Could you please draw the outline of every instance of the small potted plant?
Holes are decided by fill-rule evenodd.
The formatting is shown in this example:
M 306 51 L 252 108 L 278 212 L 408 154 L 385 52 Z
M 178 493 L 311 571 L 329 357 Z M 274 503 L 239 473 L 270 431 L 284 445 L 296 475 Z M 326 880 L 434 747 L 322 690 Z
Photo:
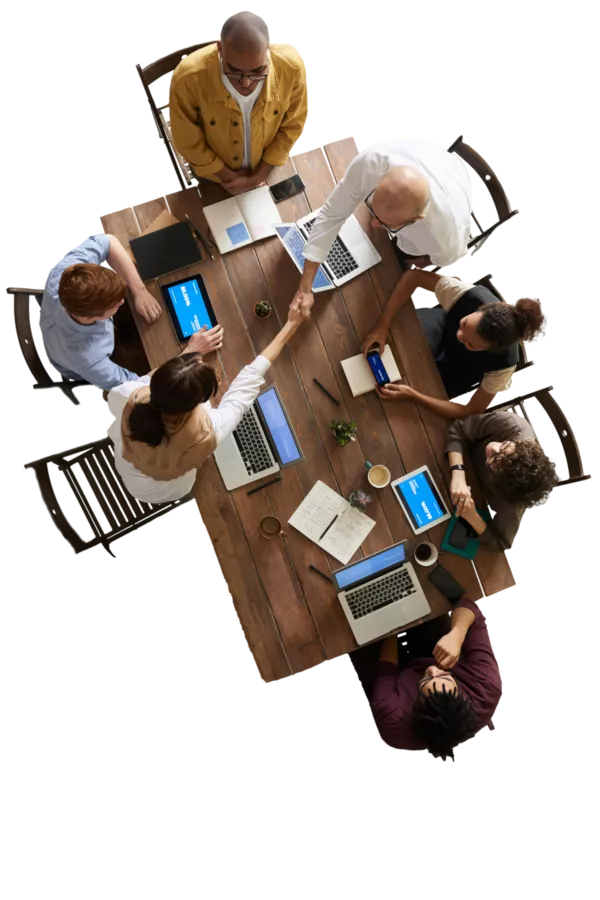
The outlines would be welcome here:
M 272 311 L 271 305 L 266 301 L 261 301 L 256 303 L 254 307 L 254 314 L 259 318 L 265 318 L 269 317 Z
M 351 492 L 348 498 L 350 505 L 362 512 L 365 513 L 368 505 L 372 501 L 372 497 L 364 491 L 358 489 Z
M 347 422 L 343 420 L 339 420 L 330 422 L 330 426 L 334 433 L 335 438 L 339 446 L 342 447 L 351 441 L 357 440 L 354 436 L 357 430 L 357 424 L 353 421 Z

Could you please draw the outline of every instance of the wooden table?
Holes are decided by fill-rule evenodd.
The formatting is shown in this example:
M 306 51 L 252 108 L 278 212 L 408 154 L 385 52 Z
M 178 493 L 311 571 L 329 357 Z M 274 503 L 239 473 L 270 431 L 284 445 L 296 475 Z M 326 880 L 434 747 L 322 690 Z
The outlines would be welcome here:
M 355 214 L 382 256 L 382 262 L 338 290 L 317 294 L 311 320 L 302 327 L 267 375 L 267 382 L 276 381 L 307 460 L 282 472 L 282 481 L 249 497 L 245 488 L 227 493 L 213 458 L 200 470 L 195 488 L 195 498 L 219 560 L 245 634 L 261 674 L 266 681 L 282 678 L 353 650 L 357 647 L 333 588 L 308 568 L 309 562 L 326 572 L 341 565 L 290 526 L 282 539 L 266 540 L 259 536 L 258 523 L 266 514 L 275 514 L 285 523 L 318 479 L 346 497 L 354 488 L 367 486 L 365 459 L 386 463 L 395 478 L 426 463 L 447 498 L 449 475 L 443 452 L 448 421 L 409 402 L 382 403 L 374 392 L 353 398 L 339 361 L 360 352 L 362 339 L 375 324 L 400 274 L 392 245 L 383 231 L 369 228 L 369 213 L 363 204 Z M 263 349 L 281 327 L 298 283 L 298 273 L 276 237 L 207 260 L 146 286 L 163 303 L 158 284 L 200 272 L 206 284 L 218 319 L 225 329 L 224 348 L 211 360 L 223 382 L 222 389 Z M 357 152 L 353 138 L 296 156 L 271 174 L 270 184 L 299 172 L 306 186 L 306 193 L 278 204 L 283 221 L 293 221 L 323 203 Z M 116 235 L 125 246 L 167 208 L 180 219 L 187 213 L 206 234 L 208 230 L 202 206 L 225 196 L 218 184 L 201 189 L 192 188 L 102 217 L 104 231 Z M 391 343 L 404 377 L 418 390 L 445 399 L 444 389 L 411 301 L 402 308 L 391 329 Z M 515 584 L 506 557 L 480 547 L 474 564 L 448 552 L 441 559 L 474 600 Z M 411 551 L 416 539 L 391 489 L 369 490 L 373 498 L 367 513 L 377 522 L 355 558 L 375 552 L 406 538 Z M 160 320 L 151 326 L 136 318 L 149 361 L 154 368 L 181 351 L 166 309 Z M 353 419 L 358 423 L 357 441 L 339 449 L 329 427 L 332 418 Z M 419 569 L 421 583 L 435 617 L 450 609 L 446 601 Z M 275 313 L 262 321 L 253 314 L 255 302 L 267 299 Z M 312 383 L 315 376 L 342 400 L 337 407 Z M 446 527 L 446 522 L 429 530 L 427 537 L 439 546 Z M 476 499 L 483 499 L 471 474 Z

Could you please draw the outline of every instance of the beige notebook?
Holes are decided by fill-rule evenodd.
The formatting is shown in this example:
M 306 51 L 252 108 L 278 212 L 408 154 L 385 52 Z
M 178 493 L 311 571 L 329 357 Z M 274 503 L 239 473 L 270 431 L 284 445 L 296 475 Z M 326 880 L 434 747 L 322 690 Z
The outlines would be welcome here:
M 353 507 L 341 496 L 321 481 L 317 482 L 287 522 L 344 565 L 348 563 L 375 525 L 375 521 L 362 512 Z
M 363 355 L 361 354 L 342 361 L 341 364 L 354 397 L 375 390 L 376 382 L 369 365 Z M 392 383 L 401 380 L 401 375 L 389 345 L 386 344 L 381 357 L 382 362 Z
M 272 224 L 281 221 L 281 217 L 267 187 L 259 187 L 211 205 L 204 207 L 204 214 L 219 250 L 223 254 L 276 234 Z

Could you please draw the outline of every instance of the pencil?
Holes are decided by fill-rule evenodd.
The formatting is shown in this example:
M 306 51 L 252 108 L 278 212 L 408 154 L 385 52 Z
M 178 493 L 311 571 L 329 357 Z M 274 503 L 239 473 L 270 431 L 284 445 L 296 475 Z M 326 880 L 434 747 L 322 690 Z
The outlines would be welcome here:
M 309 564 L 308 568 L 313 571 L 319 575 L 324 579 L 331 583 L 331 578 L 313 565 Z
M 276 483 L 282 480 L 280 475 L 248 491 L 246 495 L 250 495 Z
M 320 383 L 317 379 L 313 377 L 313 382 L 320 388 L 322 392 L 330 398 L 335 404 L 339 406 L 340 402 L 326 389 L 322 383 Z
M 320 534 L 319 541 L 324 537 L 327 532 L 332 526 L 337 519 L 339 514 L 336 514 L 332 520 L 321 535 Z

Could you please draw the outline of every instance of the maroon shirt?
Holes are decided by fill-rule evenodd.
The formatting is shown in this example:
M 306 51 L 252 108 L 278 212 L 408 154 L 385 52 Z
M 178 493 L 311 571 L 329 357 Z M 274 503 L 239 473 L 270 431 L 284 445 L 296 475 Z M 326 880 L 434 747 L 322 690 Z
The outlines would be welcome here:
M 373 714 L 382 739 L 393 748 L 412 750 L 426 749 L 425 744 L 414 735 L 411 728 L 412 711 L 418 694 L 417 682 L 424 677 L 426 667 L 437 664 L 433 658 L 415 659 L 402 671 L 396 664 L 382 661 L 378 663 L 370 701 Z M 502 687 L 498 666 L 490 644 L 485 618 L 475 603 L 467 599 L 461 599 L 454 608 L 467 608 L 474 612 L 475 618 L 467 633 L 458 662 L 452 670 L 460 691 L 471 701 L 476 717 L 478 731 L 489 723 L 500 699 Z

